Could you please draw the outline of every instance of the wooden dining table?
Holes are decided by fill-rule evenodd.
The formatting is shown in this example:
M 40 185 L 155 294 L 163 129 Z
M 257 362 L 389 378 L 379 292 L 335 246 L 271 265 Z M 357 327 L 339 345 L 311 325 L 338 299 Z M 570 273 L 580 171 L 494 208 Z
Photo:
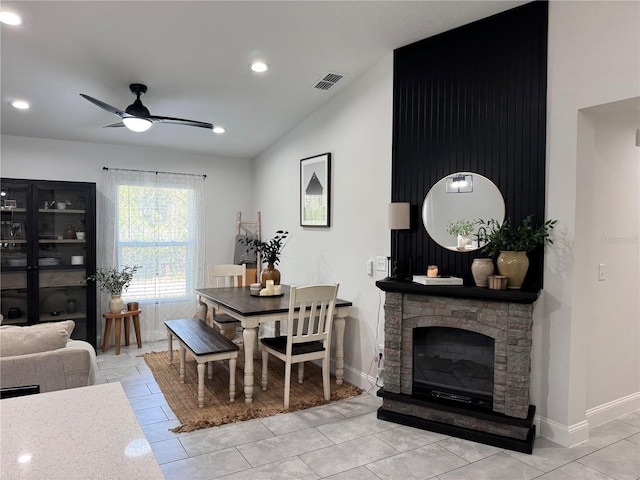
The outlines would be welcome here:
M 254 379 L 254 365 L 253 360 L 258 334 L 259 324 L 277 322 L 287 320 L 289 308 L 290 290 L 289 285 L 282 285 L 282 296 L 251 296 L 249 287 L 232 287 L 195 289 L 200 307 L 198 311 L 202 321 L 206 321 L 208 307 L 213 308 L 227 314 L 240 321 L 243 331 L 244 357 L 244 390 L 246 403 L 252 403 L 253 399 Z M 348 315 L 348 307 L 352 306 L 352 302 L 340 299 L 336 300 L 334 325 L 335 343 L 335 375 L 337 384 L 342 384 L 344 376 L 344 341 L 345 321 Z

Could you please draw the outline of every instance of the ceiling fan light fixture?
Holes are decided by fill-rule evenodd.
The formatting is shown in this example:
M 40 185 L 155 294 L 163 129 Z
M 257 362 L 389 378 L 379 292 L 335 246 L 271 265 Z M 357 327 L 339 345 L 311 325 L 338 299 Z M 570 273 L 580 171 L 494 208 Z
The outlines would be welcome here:
M 214 126 L 212 129 L 213 133 L 220 134 L 222 134 L 226 132 L 226 130 L 224 127 L 220 126 Z
M 134 117 L 127 117 L 122 120 L 125 126 L 130 130 L 134 132 L 143 132 L 147 130 L 151 127 L 152 123 L 150 120 L 144 118 Z
M 153 123 L 162 123 L 175 124 L 203 128 L 210 131 L 214 128 L 211 123 L 172 117 L 156 116 L 152 116 L 149 111 L 142 103 L 140 99 L 141 95 L 147 92 L 147 85 L 134 83 L 129 85 L 131 92 L 136 96 L 136 100 L 123 111 L 104 102 L 84 94 L 80 94 L 83 98 L 104 110 L 118 116 L 122 121 L 106 126 L 109 127 L 125 127 L 134 132 L 143 132 L 149 129 Z

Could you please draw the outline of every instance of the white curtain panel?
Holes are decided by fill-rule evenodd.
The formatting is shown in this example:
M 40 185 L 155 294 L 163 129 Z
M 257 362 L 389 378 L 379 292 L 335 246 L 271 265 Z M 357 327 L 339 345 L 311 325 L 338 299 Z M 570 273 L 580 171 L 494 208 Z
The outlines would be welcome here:
M 196 302 L 193 289 L 204 284 L 205 227 L 204 176 L 198 175 L 108 168 L 104 170 L 102 190 L 104 195 L 101 211 L 98 218 L 98 250 L 97 267 L 103 268 L 141 265 L 131 285 L 123 295 L 124 302 L 139 302 L 141 310 L 141 334 L 144 341 L 154 341 L 166 338 L 165 320 L 192 317 L 196 309 Z M 109 293 L 101 292 L 99 296 L 99 311 L 108 311 Z

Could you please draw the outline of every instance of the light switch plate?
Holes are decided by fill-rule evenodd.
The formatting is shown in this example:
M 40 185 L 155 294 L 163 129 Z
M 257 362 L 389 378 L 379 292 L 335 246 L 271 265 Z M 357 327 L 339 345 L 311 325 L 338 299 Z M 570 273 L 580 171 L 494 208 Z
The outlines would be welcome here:
M 598 281 L 604 281 L 605 279 L 605 264 L 599 264 L 598 267 Z

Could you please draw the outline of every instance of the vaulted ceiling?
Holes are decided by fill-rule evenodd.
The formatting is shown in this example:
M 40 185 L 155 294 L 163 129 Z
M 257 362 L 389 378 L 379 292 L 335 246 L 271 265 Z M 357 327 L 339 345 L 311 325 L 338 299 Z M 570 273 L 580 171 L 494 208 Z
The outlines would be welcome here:
M 254 158 L 396 48 L 519 5 L 521 1 L 212 1 L 4 1 L 0 8 L 20 13 L 24 23 L 20 26 L 1 25 L 1 134 L 78 141 L 161 147 L 229 157 Z M 101 128 L 120 119 L 79 97 L 81 92 L 123 110 L 136 99 L 129 90 L 129 83 L 145 83 L 149 90 L 141 99 L 152 115 L 168 116 L 208 122 L 228 129 L 221 136 L 204 129 L 158 123 L 145 133 L 135 133 L 123 128 Z M 344 77 L 326 91 L 313 86 L 330 71 Z M 248 69 L 251 61 L 261 58 L 271 67 L 266 73 L 257 74 Z M 8 103 L 17 98 L 28 100 L 32 107 L 26 111 L 14 110 Z

